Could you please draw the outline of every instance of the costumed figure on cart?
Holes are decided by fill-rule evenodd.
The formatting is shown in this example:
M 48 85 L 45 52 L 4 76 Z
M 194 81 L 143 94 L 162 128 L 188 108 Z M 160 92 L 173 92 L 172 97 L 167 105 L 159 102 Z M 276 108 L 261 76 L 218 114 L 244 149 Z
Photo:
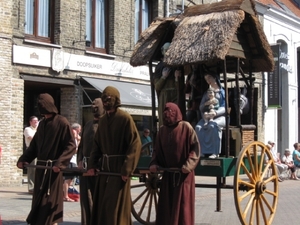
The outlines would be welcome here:
M 204 115 L 205 124 L 203 125 L 207 125 L 208 121 L 213 121 L 213 119 L 216 115 L 216 110 L 218 110 L 219 106 L 219 102 L 217 98 L 215 96 L 214 89 L 210 87 L 207 91 L 206 93 L 208 100 L 205 102 L 204 111 L 203 117 Z
M 178 92 L 180 88 L 180 84 L 179 84 L 178 80 L 181 75 L 181 71 L 179 70 L 175 70 L 172 68 L 165 65 L 162 60 L 157 64 L 157 65 L 155 69 L 154 78 L 154 84 L 158 99 L 158 108 L 159 126 L 163 125 L 163 111 L 166 103 L 168 102 L 172 102 L 178 105 Z M 167 42 L 162 46 L 161 51 L 163 56 L 164 56 L 170 45 L 170 44 L 171 43 Z
M 226 126 L 225 115 L 225 92 L 219 80 L 217 75 L 212 73 L 207 73 L 204 78 L 209 85 L 214 90 L 215 96 L 219 103 L 219 107 L 216 109 L 212 109 L 214 116 L 211 120 L 206 123 L 205 119 L 205 112 L 208 106 L 214 103 L 210 100 L 207 93 L 210 92 L 210 88 L 206 93 L 202 99 L 199 107 L 202 118 L 197 124 L 195 128 L 201 147 L 201 151 L 203 155 L 208 156 L 211 158 L 217 158 L 221 151 L 222 132 L 222 128 Z

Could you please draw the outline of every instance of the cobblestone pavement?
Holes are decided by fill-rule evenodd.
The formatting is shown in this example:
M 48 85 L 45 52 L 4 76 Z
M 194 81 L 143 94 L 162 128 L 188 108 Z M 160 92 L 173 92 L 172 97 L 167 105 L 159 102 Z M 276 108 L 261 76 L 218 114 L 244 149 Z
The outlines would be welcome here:
M 241 224 L 238 218 L 234 201 L 233 189 L 221 189 L 221 211 L 216 212 L 216 189 L 208 188 L 196 188 L 196 225 L 215 225 L 219 224 L 226 225 L 237 225 Z M 26 224 L 25 220 L 30 210 L 31 202 L 31 195 L 27 193 L 27 185 L 23 185 L 19 187 L 0 187 L 0 225 L 24 225 Z M 283 182 L 279 183 L 279 198 L 275 217 L 272 225 L 278 225 L 287 224 L 287 219 L 289 224 L 300 224 L 300 219 L 295 215 L 298 215 L 298 203 L 300 200 L 300 181 L 286 180 Z M 64 222 L 60 225 L 80 225 L 80 207 L 79 202 L 64 202 Z M 196 176 L 196 183 L 209 184 L 215 184 L 216 177 L 204 177 Z M 133 217 L 133 225 L 137 225 L 141 224 Z M 139 194 L 139 190 L 133 190 L 131 195 L 135 195 Z M 227 184 L 232 184 L 232 176 L 227 179 Z M 151 218 L 155 217 L 153 212 Z M 139 181 L 132 181 L 133 184 Z

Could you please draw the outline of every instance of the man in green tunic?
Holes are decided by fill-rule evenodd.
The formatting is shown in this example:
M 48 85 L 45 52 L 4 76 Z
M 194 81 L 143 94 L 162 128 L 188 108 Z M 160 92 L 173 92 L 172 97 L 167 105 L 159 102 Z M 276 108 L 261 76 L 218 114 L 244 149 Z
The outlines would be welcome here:
M 113 173 L 116 175 L 100 175 L 97 178 L 93 200 L 93 205 L 91 221 L 90 225 L 96 225 L 100 224 L 111 225 L 132 225 L 131 216 L 130 176 L 136 168 L 140 156 L 141 146 L 140 137 L 132 117 L 126 112 L 118 108 L 121 104 L 119 91 L 113 87 L 109 86 L 104 89 L 101 97 L 106 114 L 100 118 L 98 128 L 95 135 L 93 147 L 88 164 L 88 175 L 95 175 L 96 170 Z
M 63 221 L 63 174 L 59 171 L 66 168 L 75 152 L 75 142 L 71 127 L 67 119 L 59 114 L 53 99 L 49 94 L 45 93 L 38 96 L 38 106 L 40 113 L 45 118 L 40 122 L 36 132 L 29 146 L 24 153 L 19 159 L 17 163 L 18 168 L 22 169 L 36 158 L 37 158 L 37 166 L 43 166 L 52 167 L 52 169 L 36 169 L 32 205 L 31 210 L 26 220 L 30 225 L 52 225 Z
M 181 77 L 181 71 L 170 67 L 167 67 L 162 60 L 158 64 L 155 69 L 154 78 L 154 84 L 158 99 L 158 112 L 159 126 L 163 125 L 163 111 L 166 103 L 168 102 L 172 102 L 178 105 L 179 103 L 178 99 L 179 101 L 178 95 L 179 91 L 182 87 L 180 86 L 179 77 Z M 170 42 L 166 42 L 163 46 L 161 50 L 162 52 L 163 57 L 170 46 Z

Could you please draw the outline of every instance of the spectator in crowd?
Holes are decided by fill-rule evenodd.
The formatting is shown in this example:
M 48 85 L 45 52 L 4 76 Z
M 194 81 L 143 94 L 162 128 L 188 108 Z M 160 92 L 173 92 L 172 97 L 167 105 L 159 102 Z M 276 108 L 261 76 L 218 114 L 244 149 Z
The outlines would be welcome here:
M 37 130 L 29 146 L 17 162 L 17 168 L 22 169 L 36 158 L 37 158 L 37 165 L 47 167 L 44 169 L 36 169 L 35 178 L 35 186 L 32 201 L 31 210 L 26 220 L 28 224 L 35 225 L 53 225 L 63 221 L 63 192 L 62 188 L 63 184 L 63 177 L 61 170 L 66 168 L 75 152 L 76 148 L 73 134 L 69 123 L 67 119 L 59 114 L 51 95 L 45 93 L 38 96 L 38 106 L 40 114 L 45 118 L 40 121 Z
M 94 136 L 98 127 L 98 123 L 101 116 L 103 116 L 105 112 L 103 106 L 101 98 L 96 98 L 92 103 L 92 112 L 94 116 L 93 120 L 88 121 L 83 128 L 82 133 L 82 138 L 78 147 L 77 160 L 79 169 L 87 169 L 87 162 L 90 156 L 93 145 Z M 81 225 L 90 225 L 91 223 L 90 221 L 92 214 L 93 201 L 94 189 L 96 185 L 96 176 L 80 176 L 80 180 L 79 184 L 80 190 L 80 195 L 81 217 Z
M 99 170 L 113 175 L 102 175 L 97 177 L 93 201 L 93 206 L 91 220 L 91 224 L 120 225 L 128 225 L 132 224 L 131 217 L 131 179 L 129 179 L 136 167 L 139 160 L 141 148 L 141 143 L 138 131 L 131 115 L 119 108 L 121 105 L 120 94 L 118 90 L 112 86 L 108 86 L 104 90 L 101 97 L 106 114 L 99 119 L 98 128 L 95 135 L 92 151 L 88 163 L 88 169 L 87 173 L 90 175 L 95 175 L 95 171 Z
M 275 142 L 271 141 L 268 141 L 267 147 L 269 148 L 271 154 L 275 164 L 277 168 L 278 174 L 278 181 L 281 182 L 283 181 L 282 177 L 281 177 L 283 172 L 285 172 L 288 168 L 289 167 L 285 164 L 281 162 L 279 155 L 276 150 L 274 146 L 275 146 Z M 265 162 L 266 160 L 266 164 L 267 163 L 269 159 L 266 156 Z
M 284 154 L 282 158 L 282 162 L 286 164 L 287 165 L 289 170 L 291 171 L 291 175 L 290 179 L 299 180 L 295 173 L 296 169 L 294 164 L 292 156 L 289 149 L 285 149 L 285 150 Z
M 141 137 L 142 149 L 141 155 L 151 155 L 152 153 L 152 140 L 150 136 L 150 130 L 147 128 L 146 127 L 143 131 L 143 133 Z M 151 143 L 150 146 L 145 144 L 150 143 Z
M 300 168 L 300 143 L 295 143 L 294 146 L 295 150 L 293 152 L 293 157 L 294 165 L 298 168 Z
M 37 117 L 35 116 L 31 116 L 29 119 L 29 126 L 24 129 L 24 134 L 26 149 L 29 147 L 30 143 L 34 136 L 36 132 L 38 125 L 39 122 Z M 27 170 L 28 191 L 31 195 L 33 193 L 34 187 L 35 168 L 31 167 L 28 167 Z M 36 165 L 36 159 L 34 159 L 31 163 L 31 165 Z
M 77 167 L 77 156 L 78 146 L 80 142 L 81 138 L 80 135 L 81 129 L 81 125 L 77 123 L 73 123 L 72 126 L 71 126 L 75 141 L 76 147 L 76 151 L 74 155 L 73 155 L 71 159 L 68 167 L 71 168 L 73 168 Z M 69 202 L 74 202 L 74 199 L 70 198 L 68 195 L 68 191 L 70 186 L 72 186 L 74 181 L 75 181 L 76 176 L 71 176 L 67 174 L 65 174 L 64 179 L 63 189 L 64 195 L 63 200 Z
M 189 225 L 195 224 L 195 175 L 194 171 L 200 159 L 200 145 L 196 134 L 189 122 L 183 121 L 181 112 L 178 106 L 173 103 L 166 103 L 165 107 L 163 120 L 164 124 L 160 129 L 158 133 L 151 162 L 150 163 L 150 171 L 156 173 L 159 168 L 175 168 L 179 169 L 175 171 L 164 171 L 162 177 L 159 194 L 159 197 L 156 216 L 156 224 Z

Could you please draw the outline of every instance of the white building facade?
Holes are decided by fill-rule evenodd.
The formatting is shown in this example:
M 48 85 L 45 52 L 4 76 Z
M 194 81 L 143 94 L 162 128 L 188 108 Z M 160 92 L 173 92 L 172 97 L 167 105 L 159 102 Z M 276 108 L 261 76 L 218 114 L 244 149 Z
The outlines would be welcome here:
M 279 48 L 279 55 L 274 54 L 275 64 L 277 61 L 278 65 L 274 81 L 274 74 L 265 73 L 265 83 L 264 81 L 265 89 L 265 142 L 272 139 L 277 145 L 277 151 L 282 154 L 286 148 L 293 150 L 293 144 L 299 141 L 299 63 L 300 41 L 300 18 L 287 9 L 285 11 L 270 5 L 263 5 L 257 2 L 256 7 L 258 13 L 263 17 L 262 21 L 265 33 L 269 42 L 272 47 L 277 45 Z

